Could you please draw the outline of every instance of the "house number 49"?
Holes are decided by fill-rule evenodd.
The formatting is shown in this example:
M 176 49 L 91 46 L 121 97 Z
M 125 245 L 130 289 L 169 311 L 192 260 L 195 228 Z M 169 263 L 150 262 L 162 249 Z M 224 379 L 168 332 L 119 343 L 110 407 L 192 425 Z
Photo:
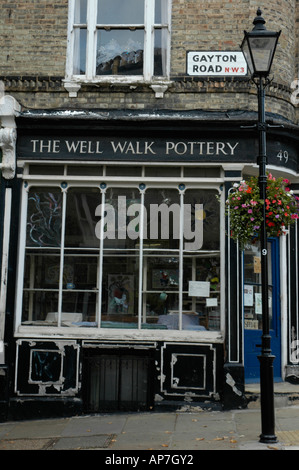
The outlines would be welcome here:
M 277 157 L 281 162 L 283 159 L 286 164 L 288 161 L 288 151 L 284 151 L 280 150 L 277 155 Z

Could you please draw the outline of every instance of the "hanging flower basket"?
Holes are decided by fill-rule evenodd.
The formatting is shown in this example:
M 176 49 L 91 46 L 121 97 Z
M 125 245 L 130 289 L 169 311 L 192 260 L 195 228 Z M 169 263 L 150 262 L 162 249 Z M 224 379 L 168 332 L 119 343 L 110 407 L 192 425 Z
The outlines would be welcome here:
M 280 177 L 275 179 L 271 174 L 267 174 L 267 178 L 266 197 L 265 201 L 261 200 L 258 178 L 252 176 L 249 180 L 234 184 L 226 202 L 226 206 L 230 219 L 230 236 L 242 246 L 252 243 L 260 238 L 260 231 L 263 219 L 262 214 L 262 210 L 263 204 L 266 204 L 266 228 L 268 237 L 276 237 L 284 234 L 284 228 L 294 223 L 299 217 L 299 198 L 293 194 L 289 187 L 289 181 Z

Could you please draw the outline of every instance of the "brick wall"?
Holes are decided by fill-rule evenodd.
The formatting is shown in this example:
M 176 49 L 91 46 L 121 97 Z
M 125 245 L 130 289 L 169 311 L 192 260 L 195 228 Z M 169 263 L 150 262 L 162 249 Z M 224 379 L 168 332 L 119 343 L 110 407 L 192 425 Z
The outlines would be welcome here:
M 257 110 L 256 88 L 249 84 L 247 79 L 196 79 L 186 76 L 186 50 L 238 50 L 243 37 L 244 28 L 250 32 L 259 3 L 255 0 L 173 0 L 172 17 L 171 61 L 171 76 L 173 83 L 162 99 L 157 99 L 149 87 L 139 84 L 134 90 L 129 87 L 100 85 L 99 87 L 83 85 L 76 98 L 70 98 L 64 87 L 63 80 L 65 73 L 67 38 L 68 0 L 21 0 L 2 2 L 0 20 L 0 79 L 4 81 L 6 93 L 11 94 L 20 102 L 24 109 L 49 109 L 53 108 L 66 109 L 163 109 L 186 110 L 190 109 L 219 110 Z M 298 74 L 299 6 L 297 0 L 265 0 L 262 6 L 267 28 L 273 30 L 282 30 L 273 68 L 274 82 L 267 91 L 266 110 L 283 116 L 298 123 L 298 111 L 290 101 L 290 84 Z
M 1 75 L 59 75 L 63 76 L 65 72 L 65 62 L 67 38 L 68 0 L 56 0 L 52 1 L 44 0 L 30 0 L 8 1 L 2 0 L 1 4 L 0 27 L 0 53 Z
M 215 0 L 174 0 L 173 5 L 172 28 L 172 74 L 176 75 L 184 73 L 186 50 L 238 50 L 243 36 L 243 31 L 251 22 L 247 19 L 249 0 L 238 0 L 238 2 Z M 236 8 L 236 4 L 240 5 L 240 10 Z

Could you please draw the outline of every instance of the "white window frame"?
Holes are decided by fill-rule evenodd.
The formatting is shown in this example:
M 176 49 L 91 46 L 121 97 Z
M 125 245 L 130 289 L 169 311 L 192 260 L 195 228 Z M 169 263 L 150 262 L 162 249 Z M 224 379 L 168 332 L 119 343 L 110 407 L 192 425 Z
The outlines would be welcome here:
M 159 24 L 154 24 L 154 6 L 155 0 L 139 0 L 144 2 L 145 17 L 143 25 L 124 25 L 120 24 L 114 25 L 110 25 L 112 29 L 118 29 L 123 28 L 127 29 L 131 26 L 144 29 L 145 33 L 144 42 L 144 70 L 143 75 L 96 75 L 96 63 L 95 59 L 96 51 L 96 32 L 100 25 L 96 25 L 96 18 L 97 0 L 88 0 L 87 17 L 87 30 L 86 75 L 76 75 L 73 73 L 74 55 L 74 47 L 75 29 L 80 26 L 74 23 L 75 15 L 75 0 L 69 0 L 68 33 L 68 41 L 66 67 L 66 81 L 73 81 L 82 83 L 113 82 L 127 83 L 138 82 L 159 82 L 168 80 L 170 71 L 170 44 L 171 22 L 171 0 L 161 0 L 167 2 L 167 10 L 166 12 L 167 22 Z M 161 76 L 154 76 L 154 63 L 153 59 L 154 53 L 154 38 L 156 29 L 160 29 L 166 31 L 167 37 L 165 42 L 167 53 L 165 64 L 165 75 Z
M 110 339 L 121 340 L 125 335 L 133 339 L 143 341 L 173 340 L 203 342 L 223 342 L 225 307 L 225 279 L 224 264 L 225 252 L 224 247 L 225 243 L 224 192 L 219 190 L 223 182 L 223 177 L 215 178 L 187 178 L 188 189 L 212 189 L 220 191 L 221 201 L 220 207 L 220 254 L 221 280 L 220 297 L 221 301 L 220 322 L 220 330 L 195 331 L 180 329 L 172 330 L 130 329 L 103 328 L 99 325 L 95 327 L 66 327 L 60 326 L 22 325 L 22 312 L 25 258 L 28 192 L 31 186 L 43 187 L 56 186 L 61 188 L 61 184 L 66 182 L 77 187 L 98 186 L 103 179 L 98 177 L 94 179 L 89 176 L 71 177 L 66 175 L 67 164 L 65 165 L 64 176 L 51 176 L 43 177 L 39 175 L 29 175 L 26 166 L 24 170 L 21 202 L 20 235 L 19 239 L 15 317 L 14 332 L 15 337 L 29 338 L 50 337 L 59 337 L 97 339 L 106 340 Z M 131 183 L 136 180 L 136 187 L 141 181 L 148 184 L 148 188 L 159 188 L 163 187 L 178 188 L 177 179 L 170 178 L 166 183 L 164 177 L 152 179 L 142 176 L 141 180 L 134 177 L 130 178 Z M 124 187 L 123 178 L 104 175 L 105 182 L 113 186 Z M 183 255 L 181 242 L 180 253 L 180 264 Z M 142 259 L 140 258 L 140 271 L 143 272 Z M 139 310 L 142 311 L 142 303 L 140 299 Z M 142 292 L 142 284 L 140 280 L 139 289 Z M 180 287 L 180 295 L 182 300 L 182 287 Z M 180 182 L 184 183 L 185 178 L 181 178 Z M 66 193 L 62 191 L 64 199 Z M 139 313 L 139 323 L 141 317 Z M 182 309 L 182 303 L 179 308 Z

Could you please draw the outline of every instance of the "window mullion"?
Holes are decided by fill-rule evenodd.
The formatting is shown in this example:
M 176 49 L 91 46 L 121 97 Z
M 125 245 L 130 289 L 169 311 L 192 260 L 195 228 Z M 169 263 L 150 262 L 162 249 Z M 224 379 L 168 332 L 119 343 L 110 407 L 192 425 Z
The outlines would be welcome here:
M 62 309 L 63 282 L 64 260 L 64 253 L 65 235 L 65 231 L 66 205 L 66 201 L 67 197 L 66 188 L 62 188 L 62 214 L 61 239 L 60 262 L 59 286 L 58 303 L 58 327 L 61 327 Z
M 101 328 L 102 307 L 103 287 L 103 260 L 104 238 L 104 222 L 105 206 L 106 186 L 107 185 L 103 184 L 101 190 L 102 194 L 101 209 L 100 234 L 100 251 L 99 255 L 98 278 L 98 298 L 96 310 L 96 320 L 98 328 Z
M 151 80 L 153 75 L 154 53 L 154 31 L 155 7 L 155 0 L 145 0 L 145 16 L 144 20 L 145 24 L 144 45 L 144 76 L 145 80 Z
M 96 64 L 96 38 L 97 34 L 96 29 L 97 7 L 97 0 L 88 0 L 87 17 L 87 43 L 86 48 L 87 46 L 86 53 L 86 79 L 90 80 L 95 76 Z
M 225 273 L 226 269 L 225 264 L 225 245 L 226 239 L 225 216 L 225 192 L 221 190 L 220 195 L 221 199 L 220 210 L 220 255 L 219 253 L 220 261 L 220 319 L 220 328 L 222 332 L 224 328 L 225 311 L 224 308 L 226 302 L 225 297 L 225 291 L 226 293 L 225 284 L 223 281 L 225 278 Z M 230 257 L 227 258 L 230 259 Z
M 182 328 L 182 321 L 183 299 L 183 254 L 184 232 L 184 191 L 181 191 L 180 194 L 180 230 L 179 235 L 180 233 L 179 255 L 179 330 L 183 329 Z
M 69 6 L 68 29 L 68 37 L 69 39 L 67 48 L 66 67 L 66 78 L 70 78 L 73 74 L 75 57 L 74 59 L 74 43 L 75 37 L 74 30 L 75 8 L 75 0 L 69 0 Z
M 138 295 L 138 329 L 141 329 L 141 325 L 143 312 L 143 292 L 142 294 L 143 288 L 143 249 L 144 227 L 144 190 L 141 190 L 141 202 L 140 209 L 141 207 L 140 216 L 140 220 L 139 224 L 140 230 L 139 237 L 140 241 L 139 250 L 139 285 L 138 290 L 139 288 Z
M 171 37 L 171 0 L 167 1 L 167 9 L 165 15 L 166 13 L 167 19 L 167 25 L 164 29 L 164 24 L 165 22 L 163 18 L 162 21 L 163 27 L 162 32 L 165 31 L 167 35 L 167 39 L 165 45 L 165 47 L 167 52 L 167 56 L 165 66 L 165 75 L 168 77 L 170 73 L 170 51 L 171 43 L 170 45 Z

